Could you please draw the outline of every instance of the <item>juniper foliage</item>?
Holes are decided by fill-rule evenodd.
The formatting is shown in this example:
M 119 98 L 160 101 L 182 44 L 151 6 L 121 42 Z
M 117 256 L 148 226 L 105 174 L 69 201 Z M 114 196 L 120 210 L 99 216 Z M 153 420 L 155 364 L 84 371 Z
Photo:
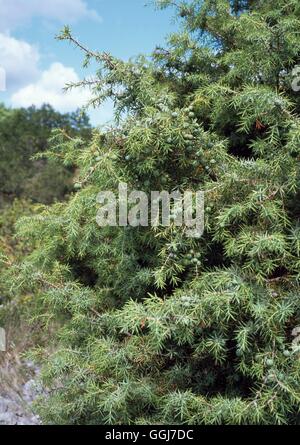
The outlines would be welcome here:
M 83 47 L 66 27 L 60 38 L 81 47 L 85 54 L 85 64 L 95 61 L 99 66 L 95 79 L 82 81 L 94 92 L 93 106 L 109 98 L 114 101 L 116 122 L 110 129 L 95 131 L 89 144 L 56 131 L 49 156 L 78 166 L 76 190 L 68 202 L 45 208 L 40 215 L 19 221 L 19 233 L 37 246 L 23 263 L 11 268 L 18 282 L 42 301 L 42 312 L 35 315 L 46 323 L 59 320 L 61 327 L 55 340 L 56 352 L 35 351 L 36 356 L 44 359 L 43 379 L 51 389 L 49 399 L 40 403 L 40 412 L 45 422 L 87 424 L 164 424 L 299 424 L 300 380 L 299 296 L 300 238 L 299 216 L 300 176 L 300 134 L 299 95 L 291 89 L 290 72 L 300 59 L 300 9 L 298 0 L 230 1 L 226 0 L 182 1 L 160 0 L 158 7 L 174 6 L 182 22 L 182 29 L 170 38 L 166 48 L 156 48 L 151 59 L 141 57 L 127 63 L 105 53 L 93 52 Z M 205 190 L 205 234 L 199 239 L 187 238 L 182 227 L 98 227 L 96 223 L 96 195 L 101 190 L 117 190 L 120 180 L 139 190 Z

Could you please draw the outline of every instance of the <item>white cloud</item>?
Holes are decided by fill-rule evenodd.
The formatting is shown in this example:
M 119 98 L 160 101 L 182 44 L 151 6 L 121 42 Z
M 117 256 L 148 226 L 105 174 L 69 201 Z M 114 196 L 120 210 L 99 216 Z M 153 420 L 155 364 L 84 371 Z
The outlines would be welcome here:
M 62 112 L 72 111 L 86 104 L 90 98 L 90 93 L 88 89 L 77 88 L 70 91 L 64 92 L 63 89 L 67 83 L 73 82 L 77 82 L 80 80 L 77 74 L 73 68 L 67 67 L 60 63 L 57 62 L 52 64 L 48 70 L 43 71 L 41 75 L 37 81 L 26 86 L 20 89 L 12 95 L 11 100 L 12 107 L 27 107 L 33 105 L 40 106 L 46 103 L 50 104 L 56 109 Z
M 6 71 L 7 87 L 8 89 L 12 88 L 19 87 L 31 81 L 31 82 L 37 78 L 39 74 L 38 66 L 38 62 L 40 58 L 39 52 L 37 48 L 22 40 L 19 40 L 4 34 L 0 34 L 0 55 L 1 53 L 0 66 Z
M 37 82 L 29 84 L 12 95 L 10 102 L 13 107 L 28 107 L 32 105 L 39 107 L 46 103 L 51 105 L 57 110 L 61 112 L 71 112 L 87 104 L 92 95 L 88 89 L 76 88 L 70 91 L 64 92 L 63 89 L 67 83 L 80 81 L 79 77 L 73 68 L 67 67 L 60 63 L 56 62 L 51 65 L 49 69 L 43 72 Z M 113 105 L 111 101 L 107 101 L 100 107 L 96 109 L 90 109 L 89 114 L 91 119 L 91 123 L 95 126 L 104 124 L 110 121 L 113 117 Z
M 74 23 L 83 18 L 88 18 L 99 22 L 102 20 L 98 13 L 94 10 L 89 8 L 87 4 L 84 0 L 0 0 L 0 32 L 6 32 L 29 22 L 35 17 L 42 18 L 48 20 L 55 20 L 64 23 L 66 22 L 70 24 Z

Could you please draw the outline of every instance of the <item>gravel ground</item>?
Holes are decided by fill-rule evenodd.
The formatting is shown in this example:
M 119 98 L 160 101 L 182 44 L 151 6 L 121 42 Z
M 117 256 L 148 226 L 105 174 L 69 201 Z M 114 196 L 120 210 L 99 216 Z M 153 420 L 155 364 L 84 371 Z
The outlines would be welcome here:
M 4 395 L 0 393 L 0 425 L 39 425 L 40 421 L 39 417 L 33 414 L 31 406 L 36 397 L 42 393 L 41 389 L 35 380 L 33 378 L 25 382 L 19 389 L 17 394 L 16 391 L 6 391 Z
M 23 403 L 19 403 L 15 401 L 8 398 L 0 397 L 0 425 L 40 425 L 39 417 L 34 415 L 29 412 L 27 407 L 24 407 Z

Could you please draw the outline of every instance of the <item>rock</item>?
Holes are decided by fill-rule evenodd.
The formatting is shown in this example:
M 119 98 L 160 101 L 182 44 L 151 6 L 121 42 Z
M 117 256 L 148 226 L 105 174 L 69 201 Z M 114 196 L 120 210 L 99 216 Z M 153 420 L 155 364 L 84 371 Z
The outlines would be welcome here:
M 14 415 L 8 412 L 4 412 L 6 413 L 0 413 L 0 425 L 15 425 L 15 422 Z
M 44 392 L 40 384 L 33 377 L 18 388 L 17 392 L 13 390 L 6 390 L 6 394 L 0 394 L 0 425 L 37 425 L 41 424 L 40 418 L 32 412 L 32 404 L 36 398 Z M 35 368 L 35 375 L 38 375 L 38 370 Z
M 39 383 L 36 380 L 32 379 L 30 380 L 24 384 L 23 389 L 23 397 L 26 401 L 30 402 L 34 401 L 37 397 L 43 394 L 43 389 Z

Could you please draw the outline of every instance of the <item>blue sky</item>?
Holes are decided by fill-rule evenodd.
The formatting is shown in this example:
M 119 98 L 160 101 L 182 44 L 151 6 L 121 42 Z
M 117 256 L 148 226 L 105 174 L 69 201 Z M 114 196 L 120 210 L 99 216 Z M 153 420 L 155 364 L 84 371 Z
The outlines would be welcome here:
M 44 102 L 49 103 L 61 112 L 72 111 L 88 99 L 88 92 L 80 91 L 67 94 L 62 94 L 62 87 L 66 82 L 78 80 L 90 72 L 82 70 L 82 54 L 66 43 L 55 40 L 55 36 L 65 24 L 70 25 L 75 35 L 90 48 L 109 52 L 118 57 L 126 59 L 141 53 L 149 54 L 155 45 L 164 43 L 165 37 L 177 28 L 172 18 L 172 11 L 156 11 L 152 5 L 145 6 L 148 0 L 0 0 L 0 66 L 6 71 L 6 91 L 0 91 L 0 101 L 12 107 L 35 105 L 39 106 Z M 99 110 L 90 112 L 93 124 L 103 123 L 111 117 L 111 104 L 106 104 Z

